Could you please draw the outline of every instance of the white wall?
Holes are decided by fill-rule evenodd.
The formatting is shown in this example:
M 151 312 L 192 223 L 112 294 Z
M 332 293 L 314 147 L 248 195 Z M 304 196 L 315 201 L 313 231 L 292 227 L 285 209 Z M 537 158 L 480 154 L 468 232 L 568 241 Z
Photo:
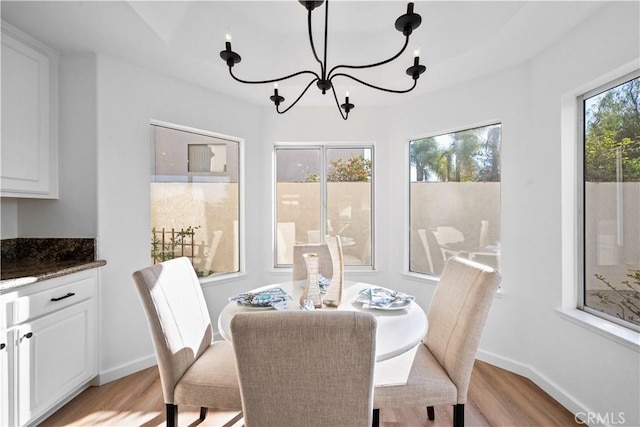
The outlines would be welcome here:
M 432 94 L 413 102 L 404 109 L 393 113 L 398 117 L 390 131 L 393 143 L 406 145 L 409 139 L 427 136 L 497 122 L 502 122 L 501 242 L 502 288 L 504 293 L 495 300 L 484 336 L 482 348 L 517 361 L 527 360 L 528 347 L 526 323 L 513 321 L 528 316 L 530 309 L 527 303 L 533 288 L 521 284 L 520 277 L 530 277 L 537 265 L 530 261 L 538 256 L 533 246 L 523 244 L 528 239 L 535 216 L 540 214 L 534 201 L 525 196 L 538 171 L 531 170 L 528 151 L 532 143 L 530 137 L 530 105 L 528 68 L 523 66 L 504 71 L 500 73 Z M 432 285 L 400 277 L 401 282 L 417 294 L 427 292 L 430 298 L 433 289 Z M 405 255 L 399 251 L 388 253 L 394 272 L 407 271 Z M 387 204 L 393 206 L 407 206 L 407 193 L 403 191 L 390 192 Z M 406 171 L 407 157 L 406 150 L 391 150 L 391 162 Z M 387 222 L 391 224 L 404 224 L 408 217 L 406 208 L 393 210 Z M 408 172 L 391 175 L 392 187 L 398 189 L 405 187 Z M 407 247 L 407 234 L 398 232 L 390 243 L 390 247 Z
M 627 425 L 640 425 L 640 357 L 638 352 L 568 321 L 555 311 L 563 306 L 562 293 L 565 287 L 574 288 L 575 283 L 563 283 L 565 270 L 575 268 L 573 263 L 562 256 L 561 171 L 573 165 L 561 164 L 561 101 L 566 94 L 631 61 L 639 65 L 640 50 L 638 34 L 639 22 L 638 3 L 609 3 L 590 19 L 570 32 L 561 40 L 528 64 L 428 96 L 397 113 L 402 119 L 392 131 L 397 140 L 465 127 L 498 119 L 503 123 L 502 178 L 502 238 L 503 294 L 496 298 L 482 339 L 480 358 L 526 375 L 574 412 L 591 412 L 613 420 L 622 412 Z M 400 269 L 404 261 L 399 254 L 391 253 L 394 271 Z M 389 203 L 398 206 L 405 201 L 395 193 Z M 389 222 L 401 221 L 403 213 L 396 213 Z M 402 178 L 394 177 L 396 188 L 401 188 Z M 398 239 L 390 243 L 391 247 L 404 243 Z M 390 159 L 399 166 L 401 158 Z M 409 286 L 409 280 L 403 280 L 400 285 Z
M 264 109 L 264 143 L 272 157 L 274 144 L 291 143 L 305 143 L 374 144 L 375 175 L 374 188 L 374 204 L 377 212 L 386 210 L 384 195 L 387 191 L 386 176 L 390 175 L 389 167 L 392 165 L 386 161 L 388 148 L 386 135 L 389 122 L 382 109 L 356 107 L 350 114 L 348 121 L 344 121 L 328 94 L 327 101 L 333 106 L 329 108 L 295 108 L 284 115 L 278 115 L 271 109 Z M 355 280 L 384 281 L 389 273 L 389 267 L 385 257 L 374 254 L 377 258 L 376 271 L 358 274 L 348 273 L 346 279 Z M 375 217 L 375 251 L 387 244 L 389 229 L 384 222 L 385 214 Z M 286 279 L 291 273 L 279 273 L 273 271 L 273 262 L 271 258 L 264 268 L 271 272 L 272 281 Z M 272 179 L 265 179 L 261 184 L 262 189 L 268 195 L 270 204 L 273 193 Z M 270 231 L 267 236 L 270 240 L 273 221 L 273 209 L 271 209 L 264 225 Z M 273 163 L 270 159 L 268 165 L 269 178 L 274 176 Z
M 97 234 L 99 255 L 109 263 L 100 269 L 100 380 L 107 381 L 155 363 L 149 333 L 130 274 L 149 263 L 149 119 L 155 119 L 245 138 L 245 223 L 247 276 L 203 287 L 214 321 L 230 294 L 289 277 L 272 271 L 272 148 L 274 142 L 331 141 L 375 142 L 376 146 L 376 272 L 346 276 L 412 292 L 426 309 L 435 284 L 406 274 L 406 253 L 397 248 L 407 248 L 407 141 L 412 138 L 498 121 L 503 123 L 502 180 L 502 238 L 503 294 L 496 298 L 484 333 L 480 355 L 483 359 L 527 375 L 573 411 L 588 410 L 603 413 L 624 411 L 627 425 L 640 425 L 638 402 L 640 398 L 638 353 L 561 318 L 554 310 L 562 305 L 563 271 L 573 266 L 563 263 L 561 209 L 560 106 L 563 95 L 638 57 L 638 2 L 610 3 L 532 62 L 388 108 L 355 108 L 348 122 L 343 122 L 334 107 L 295 109 L 281 117 L 268 107 L 257 107 L 100 55 L 95 62 L 86 58 L 62 58 L 62 74 L 75 68 L 83 78 L 66 84 L 67 100 L 61 106 L 61 144 L 70 156 L 72 170 L 61 187 L 61 209 L 52 204 L 24 205 L 44 212 L 29 212 L 23 224 L 22 207 L 3 199 L 3 236 L 6 222 L 12 232 L 20 209 L 19 232 L 27 233 L 32 222 L 44 236 L 57 236 L 59 231 Z M 85 104 L 97 120 L 77 129 L 69 123 Z M 97 168 L 73 169 L 74 147 L 90 159 L 95 154 Z M 90 189 L 96 207 L 84 206 L 84 197 L 68 198 L 73 188 L 91 200 Z
M 18 202 L 16 198 L 1 198 L 0 203 L 0 239 L 10 239 L 18 237 Z
M 116 60 L 106 56 L 99 56 L 97 69 L 98 129 L 98 172 L 97 176 L 98 208 L 98 237 L 99 257 L 107 260 L 108 264 L 100 269 L 101 360 L 100 367 L 103 382 L 156 362 L 147 326 L 131 277 L 132 272 L 149 264 L 150 242 L 150 120 L 154 119 L 210 131 L 245 139 L 245 195 L 247 218 L 244 230 L 252 243 L 246 246 L 247 276 L 227 283 L 205 286 L 205 295 L 213 315 L 217 315 L 229 296 L 243 289 L 255 287 L 262 283 L 262 254 L 270 252 L 269 245 L 264 236 L 262 212 L 270 212 L 269 200 L 256 183 L 262 183 L 267 172 L 264 157 L 268 157 L 260 131 L 262 127 L 260 110 L 191 85 Z
M 562 306 L 562 289 L 573 284 L 563 282 L 563 271 L 573 267 L 562 257 L 561 246 L 562 227 L 569 225 L 561 222 L 561 189 L 559 185 L 563 169 L 572 168 L 571 162 L 561 163 L 561 134 L 561 102 L 564 95 L 632 61 L 639 67 L 640 49 L 639 27 L 640 11 L 638 2 L 628 3 L 613 3 L 603 8 L 591 19 L 579 26 L 551 49 L 541 55 L 531 64 L 532 144 L 530 158 L 541 161 L 533 162 L 538 174 L 530 193 L 540 212 L 533 225 L 530 240 L 538 250 L 537 260 L 539 265 L 528 279 L 533 307 L 529 336 L 530 344 L 530 363 L 541 377 L 553 383 L 588 409 L 598 412 L 624 412 L 628 425 L 640 425 L 640 355 L 636 352 L 566 321 L 553 311 Z
M 18 218 L 17 225 L 19 237 L 97 237 L 96 149 L 96 62 L 95 55 L 65 55 L 60 58 L 59 69 L 59 200 L 29 199 L 18 199 Z
M 40 238 L 53 237 L 96 237 L 97 229 L 96 156 L 96 78 L 95 55 L 63 55 L 59 62 L 59 121 L 58 126 L 59 138 L 59 199 L 54 200 L 40 199 L 2 198 L 2 239 L 21 237 L 36 237 Z

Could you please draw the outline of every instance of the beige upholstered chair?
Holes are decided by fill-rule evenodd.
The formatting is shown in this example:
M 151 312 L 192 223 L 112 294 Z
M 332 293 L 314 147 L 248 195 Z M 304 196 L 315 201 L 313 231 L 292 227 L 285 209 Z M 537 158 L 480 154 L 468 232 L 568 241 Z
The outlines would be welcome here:
M 449 404 L 454 406 L 453 418 L 455 426 L 464 426 L 464 408 L 475 358 L 482 331 L 501 278 L 500 274 L 489 267 L 464 259 L 453 257 L 448 260 L 436 288 L 428 314 L 428 331 L 415 356 L 408 381 L 406 385 L 375 388 L 374 398 L 374 426 L 379 425 L 379 408 L 427 406 L 429 419 L 433 419 L 433 406 Z
M 272 312 L 237 313 L 230 322 L 242 397 L 244 421 L 246 427 L 314 426 L 349 427 L 370 427 L 372 420 L 373 374 L 375 358 L 376 320 L 370 313 L 344 311 L 284 311 Z
M 149 324 L 154 344 L 166 407 L 167 426 L 177 426 L 178 405 L 201 406 L 200 419 L 204 420 L 208 408 L 231 410 L 241 410 L 241 401 L 232 346 L 226 342 L 214 342 L 210 317 L 198 279 L 188 258 L 181 257 L 136 271 L 133 275 Z
M 307 271 L 302 254 L 307 253 L 317 253 L 319 256 L 319 273 L 325 277 L 330 279 L 333 274 L 333 268 L 330 253 L 326 244 L 298 244 L 293 246 L 293 256 L 292 279 L 293 281 L 306 279 L 307 275 Z

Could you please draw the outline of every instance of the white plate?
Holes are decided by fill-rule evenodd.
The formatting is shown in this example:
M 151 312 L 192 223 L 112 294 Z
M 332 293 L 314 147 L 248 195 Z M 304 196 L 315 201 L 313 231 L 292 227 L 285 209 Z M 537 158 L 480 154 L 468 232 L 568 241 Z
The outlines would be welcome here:
M 404 301 L 400 301 L 392 303 L 390 306 L 384 307 L 375 306 L 371 306 L 370 307 L 368 303 L 363 304 L 363 308 L 381 310 L 400 310 L 405 308 L 411 304 L 411 301 L 406 300 Z
M 274 307 L 272 306 L 264 306 L 252 305 L 248 304 L 246 305 L 242 304 L 238 306 L 251 310 L 256 310 L 254 311 L 263 310 L 267 310 L 274 309 Z

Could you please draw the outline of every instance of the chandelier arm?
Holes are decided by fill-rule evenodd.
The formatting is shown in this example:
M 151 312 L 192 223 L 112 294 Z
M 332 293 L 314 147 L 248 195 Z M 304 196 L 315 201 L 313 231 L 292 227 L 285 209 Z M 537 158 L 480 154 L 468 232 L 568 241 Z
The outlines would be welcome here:
M 343 119 L 343 120 L 347 120 L 348 118 L 348 112 L 346 112 L 346 116 L 344 113 L 343 115 L 342 109 L 340 106 L 339 100 L 338 100 L 336 92 L 334 87 L 332 85 L 331 89 L 333 93 L 334 98 L 339 112 Z
M 289 79 L 296 76 L 304 74 L 311 74 L 315 77 L 314 81 L 320 79 L 320 78 L 316 72 L 309 70 L 300 71 L 289 75 L 278 78 L 260 81 L 254 81 L 244 80 L 235 76 L 232 71 L 232 67 L 229 67 L 229 72 L 233 79 L 241 83 L 250 84 L 260 84 L 273 83 Z
M 325 67 L 323 63 L 319 58 L 316 51 L 313 39 L 312 30 L 312 10 L 308 10 L 308 33 L 310 44 L 312 51 L 313 54 L 317 62 L 320 64 L 321 68 L 321 74 L 324 75 L 325 71 Z M 326 31 L 326 26 L 325 28 L 325 33 Z
M 409 92 L 415 88 L 417 84 L 417 79 L 413 80 L 413 85 L 409 89 L 403 90 L 399 90 L 389 89 L 381 87 L 368 83 L 350 75 L 343 73 L 339 73 L 332 75 L 331 80 L 336 77 L 340 76 L 348 78 L 358 82 L 359 83 L 368 87 L 382 91 L 392 93 L 396 93 L 400 94 Z
M 400 51 L 393 56 L 388 59 L 376 63 L 365 65 L 343 65 L 345 64 L 335 66 L 329 71 L 328 78 L 330 80 L 333 78 L 332 73 L 336 70 L 340 68 L 359 69 L 371 68 L 386 64 L 394 60 L 400 56 L 406 49 L 408 45 L 409 41 L 409 35 L 406 35 L 405 42 L 403 46 Z
M 302 97 L 313 83 L 320 80 L 316 77 L 308 83 L 306 87 L 292 104 L 284 110 L 282 111 L 279 110 L 279 106 L 276 106 L 276 110 L 279 114 L 283 114 L 290 110 Z

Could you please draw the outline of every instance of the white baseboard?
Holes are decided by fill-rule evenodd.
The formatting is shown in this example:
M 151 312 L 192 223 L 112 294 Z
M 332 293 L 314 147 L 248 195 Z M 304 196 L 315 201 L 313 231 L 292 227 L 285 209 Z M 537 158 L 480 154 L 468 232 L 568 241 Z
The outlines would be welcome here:
M 477 359 L 517 374 L 529 379 L 573 414 L 583 414 L 594 413 L 588 407 L 571 395 L 565 390 L 533 367 L 499 355 L 481 350 L 477 351 Z
M 43 421 L 52 415 L 61 408 L 85 390 L 90 386 L 90 382 L 88 382 L 73 390 L 53 405 L 41 415 L 35 419 L 29 421 L 26 427 L 37 426 Z
M 152 355 L 138 359 L 128 363 L 103 371 L 101 371 L 92 384 L 99 386 L 121 378 L 148 368 L 157 364 L 156 356 L 153 353 Z

